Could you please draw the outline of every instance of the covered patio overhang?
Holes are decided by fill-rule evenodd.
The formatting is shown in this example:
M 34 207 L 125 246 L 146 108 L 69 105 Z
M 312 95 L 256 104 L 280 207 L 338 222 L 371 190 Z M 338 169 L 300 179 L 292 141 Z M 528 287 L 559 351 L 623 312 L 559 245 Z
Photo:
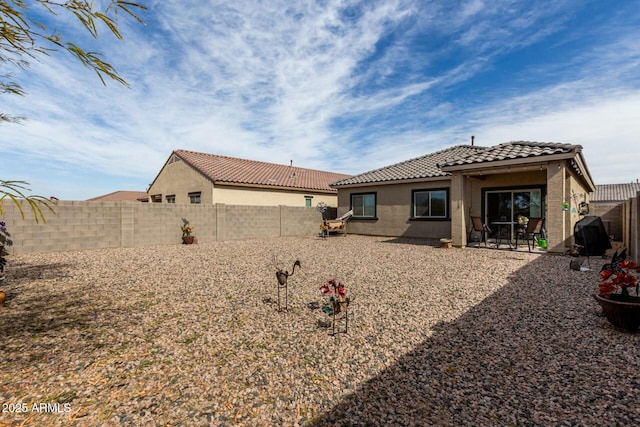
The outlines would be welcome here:
M 587 201 L 588 195 L 595 187 L 580 151 L 528 158 L 519 158 L 440 166 L 443 171 L 451 173 L 451 232 L 453 246 L 467 246 L 472 216 L 481 217 L 484 223 L 497 222 L 512 222 L 511 235 L 513 235 L 517 215 L 544 218 L 549 252 L 563 253 L 573 242 L 573 227 L 579 216 L 573 205 L 577 199 Z M 566 209 L 567 202 L 571 208 Z

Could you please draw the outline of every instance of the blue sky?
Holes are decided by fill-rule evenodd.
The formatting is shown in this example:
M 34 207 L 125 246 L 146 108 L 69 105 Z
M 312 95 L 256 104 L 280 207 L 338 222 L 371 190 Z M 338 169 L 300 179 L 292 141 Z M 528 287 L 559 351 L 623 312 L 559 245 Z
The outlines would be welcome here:
M 28 70 L 11 70 L 27 92 L 25 97 L 0 95 L 2 112 L 29 117 L 24 123 L 0 125 L 0 179 L 28 180 L 35 194 L 79 201 L 118 190 L 146 190 L 174 148 L 187 149 L 263 161 L 355 174 L 459 144 L 468 144 L 473 134 L 477 145 L 487 146 L 517 140 L 580 144 L 595 184 L 632 182 L 640 177 L 640 147 L 640 1 L 447 1 L 402 0 L 374 1 L 211 1 L 141 1 L 150 8 L 142 14 L 146 27 L 123 18 L 119 21 L 125 41 L 116 40 L 103 28 L 97 44 L 85 38 L 69 17 L 60 16 L 54 26 L 75 36 L 82 46 L 101 51 L 131 85 L 128 89 L 110 81 L 104 88 L 95 74 L 60 52 L 32 63 Z

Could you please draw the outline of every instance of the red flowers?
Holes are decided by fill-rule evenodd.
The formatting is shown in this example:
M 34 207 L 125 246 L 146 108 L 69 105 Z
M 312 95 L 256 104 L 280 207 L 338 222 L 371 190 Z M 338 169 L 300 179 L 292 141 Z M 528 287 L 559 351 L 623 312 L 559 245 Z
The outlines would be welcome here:
M 333 303 L 337 301 L 343 301 L 347 300 L 346 298 L 347 290 L 345 286 L 336 279 L 335 278 L 327 281 L 324 285 L 320 287 L 320 291 L 326 296 L 333 295 L 329 297 L 329 302 Z
M 639 296 L 638 294 L 640 283 L 637 278 L 632 272 L 639 273 L 640 269 L 633 261 L 623 260 L 616 264 L 610 265 L 612 269 L 606 269 L 600 272 L 600 277 L 602 281 L 598 286 L 600 296 L 607 298 L 614 293 L 619 293 L 623 295 L 629 295 L 629 288 L 636 288 L 636 295 Z

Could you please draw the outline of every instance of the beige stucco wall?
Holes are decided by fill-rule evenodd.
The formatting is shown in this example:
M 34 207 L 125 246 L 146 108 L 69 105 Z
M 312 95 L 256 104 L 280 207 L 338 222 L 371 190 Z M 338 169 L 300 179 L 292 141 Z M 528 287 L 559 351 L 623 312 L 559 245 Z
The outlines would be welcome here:
M 578 207 L 573 197 L 574 193 L 577 195 L 577 203 L 583 201 L 585 196 L 588 203 L 588 195 L 590 190 L 585 187 L 572 169 L 568 167 L 564 161 L 551 162 L 547 170 L 548 183 L 547 206 L 547 218 L 546 227 L 549 252 L 563 252 L 574 244 L 573 231 L 575 224 L 580 218 L 578 211 Z M 562 203 L 569 203 L 569 210 L 563 210 Z
M 428 182 L 399 184 L 338 189 L 338 215 L 342 215 L 350 209 L 351 193 L 377 192 L 376 207 L 377 220 L 363 219 L 350 219 L 347 226 L 348 234 L 355 234 L 433 238 L 450 237 L 451 220 L 437 220 L 431 221 L 410 219 L 411 214 L 412 190 L 443 188 L 450 188 L 449 180 Z
M 215 185 L 213 191 L 213 197 L 216 203 L 221 203 L 237 205 L 241 205 L 276 206 L 280 205 L 305 207 L 306 198 L 311 196 L 311 206 L 315 208 L 319 202 L 323 202 L 332 207 L 337 207 L 337 194 L 331 194 L 312 192 L 277 190 L 244 187 Z
M 175 195 L 176 204 L 190 204 L 189 193 L 196 192 L 201 192 L 201 204 L 209 204 L 219 203 L 233 205 L 274 206 L 279 205 L 305 207 L 305 196 L 312 196 L 312 207 L 316 206 L 319 202 L 323 202 L 332 207 L 337 207 L 337 194 L 289 190 L 275 190 L 262 188 L 235 186 L 225 186 L 215 185 L 208 179 L 183 161 L 174 162 L 166 164 L 148 191 L 150 202 L 154 195 L 162 195 L 162 203 L 166 203 L 166 195 Z
M 165 165 L 148 191 L 150 202 L 153 195 L 162 195 L 162 203 L 166 203 L 166 195 L 175 195 L 176 200 L 176 204 L 183 204 L 190 203 L 189 197 L 189 193 L 194 192 L 201 192 L 201 204 L 210 204 L 214 203 L 213 196 L 213 185 L 209 179 L 205 177 L 183 161 L 178 161 Z

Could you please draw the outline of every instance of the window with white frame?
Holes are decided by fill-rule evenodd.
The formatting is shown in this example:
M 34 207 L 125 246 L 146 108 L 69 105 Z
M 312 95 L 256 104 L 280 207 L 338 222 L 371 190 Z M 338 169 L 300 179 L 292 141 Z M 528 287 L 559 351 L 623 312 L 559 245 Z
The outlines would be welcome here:
M 412 211 L 412 218 L 433 219 L 444 219 L 448 218 L 448 189 L 430 189 L 428 190 L 413 190 Z
M 171 204 L 175 204 L 175 195 L 167 195 L 166 198 L 166 203 Z
M 376 193 L 355 193 L 351 195 L 351 207 L 353 211 L 353 217 L 368 218 L 376 218 Z

